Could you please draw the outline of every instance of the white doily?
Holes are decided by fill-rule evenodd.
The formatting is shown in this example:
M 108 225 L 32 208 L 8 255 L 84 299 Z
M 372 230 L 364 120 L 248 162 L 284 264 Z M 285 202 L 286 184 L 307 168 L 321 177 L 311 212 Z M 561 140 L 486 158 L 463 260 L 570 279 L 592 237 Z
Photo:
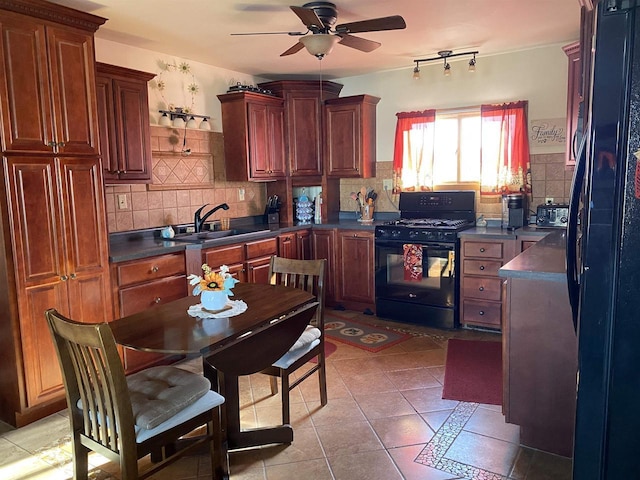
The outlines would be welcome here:
M 247 304 L 241 300 L 228 300 L 226 307 L 227 306 L 231 306 L 231 308 L 218 313 L 214 313 L 203 308 L 202 304 L 193 305 L 188 308 L 187 312 L 190 316 L 203 319 L 212 318 L 226 318 L 241 314 L 242 313 L 247 310 Z

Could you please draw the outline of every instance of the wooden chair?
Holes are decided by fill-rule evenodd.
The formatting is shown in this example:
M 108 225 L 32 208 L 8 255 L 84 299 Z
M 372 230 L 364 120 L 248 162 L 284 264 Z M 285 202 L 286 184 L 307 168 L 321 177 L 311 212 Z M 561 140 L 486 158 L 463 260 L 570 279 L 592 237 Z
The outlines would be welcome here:
M 273 395 L 277 393 L 277 377 L 281 378 L 282 416 L 283 424 L 290 424 L 290 405 L 289 392 L 314 373 L 318 371 L 321 406 L 327 405 L 327 398 L 324 335 L 324 277 L 326 266 L 326 260 L 304 260 L 290 259 L 273 256 L 270 263 L 269 278 L 271 284 L 279 284 L 306 290 L 315 295 L 319 305 L 310 325 L 320 330 L 315 332 L 318 337 L 310 342 L 306 341 L 307 337 L 314 337 L 309 335 L 310 329 L 306 330 L 290 351 L 277 361 L 269 368 L 261 372 L 271 376 L 271 390 Z M 316 363 L 292 383 L 289 382 L 289 376 L 315 357 Z
M 88 479 L 88 454 L 90 450 L 120 464 L 122 480 L 132 480 L 146 478 L 179 458 L 194 447 L 208 444 L 212 463 L 212 478 L 222 478 L 229 473 L 226 444 L 223 440 L 220 416 L 220 406 L 225 398 L 210 390 L 210 382 L 201 375 L 170 366 L 153 367 L 126 377 L 111 329 L 107 323 L 85 324 L 67 319 L 51 308 L 45 314 L 54 342 L 61 368 L 66 392 L 72 436 L 74 471 L 74 479 Z M 176 450 L 179 438 L 206 424 L 205 434 L 182 441 L 187 447 Z M 139 472 L 138 460 L 151 453 L 154 464 L 143 473 Z

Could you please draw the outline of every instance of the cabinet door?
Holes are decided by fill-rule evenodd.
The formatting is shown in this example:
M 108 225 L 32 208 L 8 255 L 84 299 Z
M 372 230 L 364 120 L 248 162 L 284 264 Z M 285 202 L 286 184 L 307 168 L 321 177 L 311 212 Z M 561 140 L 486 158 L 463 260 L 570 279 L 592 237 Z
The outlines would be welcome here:
M 374 276 L 374 244 L 373 233 L 358 231 L 338 231 L 338 237 L 339 245 L 338 249 L 340 262 L 338 268 L 339 275 L 338 280 L 338 300 L 352 301 L 370 304 L 375 303 Z
M 62 187 L 61 196 L 63 210 L 66 258 L 65 273 L 69 278 L 70 300 L 70 314 L 72 318 L 82 321 L 91 322 L 109 321 L 113 319 L 109 275 L 108 252 L 108 242 L 102 178 L 99 159 L 95 158 L 90 161 L 84 158 L 61 158 L 60 163 L 60 183 Z
M 334 230 L 317 230 L 313 229 L 311 234 L 313 250 L 313 258 L 318 259 L 327 259 L 325 278 L 325 301 L 329 303 L 334 303 L 335 299 L 335 259 L 334 255 L 335 241 L 335 234 Z
M 582 98 L 580 93 L 582 80 L 580 45 L 578 42 L 564 47 L 564 50 L 568 58 L 567 108 L 567 137 L 566 156 L 565 163 L 568 165 L 575 165 L 578 143 L 578 137 L 582 132 L 578 130 L 583 128 L 583 125 L 578 125 L 580 103 Z
M 93 38 L 91 34 L 66 28 L 47 27 L 47 35 L 55 129 L 55 138 L 57 142 L 57 151 L 61 153 L 75 153 L 99 155 L 95 69 Z
M 114 180 L 118 178 L 118 163 L 116 137 L 114 111 L 114 100 L 113 87 L 110 77 L 98 74 L 96 77 L 96 84 L 97 106 L 99 130 L 100 152 L 102 160 L 104 180 Z
M 0 21 L 0 54 L 3 73 L 0 77 L 0 114 L 2 118 L 2 147 L 4 151 L 52 152 L 53 148 L 50 144 L 54 139 L 51 115 L 52 111 L 46 51 L 46 41 L 45 26 L 27 17 L 3 11 Z
M 147 83 L 114 79 L 113 84 L 115 113 L 114 117 L 116 121 L 115 128 L 117 136 L 118 152 L 118 167 L 120 180 L 151 180 L 151 153 L 149 123 L 149 115 Z
M 326 155 L 328 162 L 328 175 L 344 177 L 360 177 L 359 165 L 361 142 L 359 125 L 360 119 L 360 111 L 358 105 L 327 105 L 326 110 Z
M 287 97 L 287 127 L 288 151 L 290 162 L 290 173 L 292 177 L 301 176 L 322 176 L 321 131 L 320 101 L 318 97 L 318 92 L 298 92 Z
M 264 257 L 246 261 L 247 282 L 254 283 L 269 284 L 269 271 L 271 256 L 267 257 Z
M 284 178 L 285 174 L 284 169 L 283 117 L 283 108 L 279 106 L 273 106 L 260 103 L 249 102 L 247 106 L 248 124 L 249 154 L 252 179 L 263 179 Z
M 278 256 L 283 258 L 296 259 L 298 258 L 296 237 L 296 233 L 289 233 L 289 234 L 278 235 Z
M 313 259 L 312 251 L 311 235 L 309 230 L 297 231 L 296 234 L 297 248 L 298 258 L 304 260 Z

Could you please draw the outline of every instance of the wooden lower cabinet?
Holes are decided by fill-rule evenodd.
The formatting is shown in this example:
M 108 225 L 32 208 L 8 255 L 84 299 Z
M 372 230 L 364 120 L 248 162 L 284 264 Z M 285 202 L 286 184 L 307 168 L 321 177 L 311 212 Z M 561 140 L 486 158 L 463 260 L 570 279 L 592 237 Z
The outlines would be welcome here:
M 461 242 L 460 322 L 462 326 L 488 328 L 497 331 L 501 330 L 503 321 L 502 314 L 502 301 L 503 297 L 501 281 L 498 277 L 498 269 L 515 256 L 515 239 L 488 239 L 479 235 L 464 237 Z
M 335 243 L 336 231 L 333 229 L 316 229 L 314 228 L 311 233 L 311 240 L 314 259 L 326 259 L 325 284 L 325 303 L 331 306 L 335 305 Z
M 271 256 L 278 253 L 278 239 L 274 237 L 249 242 L 210 248 L 201 251 L 191 250 L 197 258 L 187 261 L 187 269 L 189 273 L 202 274 L 201 264 L 205 263 L 217 271 L 223 265 L 227 265 L 232 276 L 242 282 L 257 283 L 269 283 L 268 274 Z
M 370 231 L 356 230 L 338 230 L 337 235 L 337 302 L 350 309 L 356 310 L 375 309 L 375 292 L 374 279 L 375 275 L 374 258 L 374 233 Z
M 112 265 L 112 276 L 117 294 L 116 304 L 119 311 L 119 316 L 129 315 L 185 297 L 189 294 L 186 276 L 185 254 L 181 252 L 119 263 Z M 136 351 L 128 348 L 123 348 L 124 365 L 127 372 L 132 372 L 169 359 L 166 355 Z
M 312 253 L 311 231 L 308 229 L 286 233 L 278 236 L 278 256 L 285 258 L 309 260 L 313 258 Z

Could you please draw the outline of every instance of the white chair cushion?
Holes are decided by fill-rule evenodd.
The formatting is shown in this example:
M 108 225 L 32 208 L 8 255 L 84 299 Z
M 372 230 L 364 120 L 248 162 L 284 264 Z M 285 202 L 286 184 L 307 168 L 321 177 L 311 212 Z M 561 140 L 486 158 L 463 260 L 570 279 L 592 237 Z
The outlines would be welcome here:
M 156 366 L 136 373 L 127 377 L 127 383 L 129 388 L 132 407 L 136 426 L 146 430 L 154 429 L 167 420 L 194 403 L 200 398 L 210 391 L 210 382 L 204 376 L 170 366 Z
M 210 390 L 197 400 L 197 401 L 180 411 L 170 418 L 153 429 L 143 429 L 138 426 L 135 427 L 136 439 L 137 443 L 141 443 L 150 438 L 183 423 L 188 420 L 216 407 L 224 403 L 224 397 Z
M 320 343 L 320 339 L 315 339 L 310 343 L 300 348 L 290 350 L 277 361 L 272 365 L 278 368 L 286 369 L 290 366 L 297 360 L 310 351 L 316 346 Z
M 321 334 L 320 330 L 312 325 L 307 325 L 305 330 L 294 344 L 290 349 L 290 351 L 299 349 L 304 347 L 311 343 L 316 339 L 320 338 Z

